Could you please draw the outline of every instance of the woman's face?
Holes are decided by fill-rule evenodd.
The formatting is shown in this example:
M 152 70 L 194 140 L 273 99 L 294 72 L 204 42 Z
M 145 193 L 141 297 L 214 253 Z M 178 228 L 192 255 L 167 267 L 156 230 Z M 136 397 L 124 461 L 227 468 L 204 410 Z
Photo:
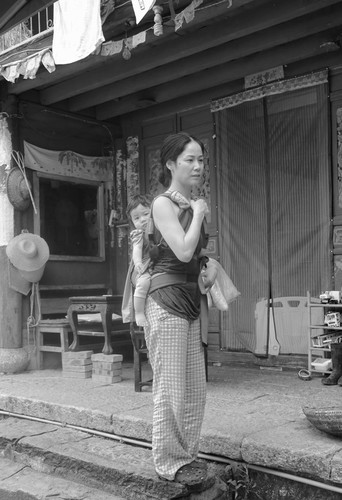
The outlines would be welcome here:
M 191 187 L 197 185 L 201 182 L 204 166 L 204 159 L 201 146 L 195 141 L 191 141 L 186 146 L 182 153 L 177 158 L 176 162 L 170 161 L 169 166 L 172 176 L 172 180 L 182 185 Z

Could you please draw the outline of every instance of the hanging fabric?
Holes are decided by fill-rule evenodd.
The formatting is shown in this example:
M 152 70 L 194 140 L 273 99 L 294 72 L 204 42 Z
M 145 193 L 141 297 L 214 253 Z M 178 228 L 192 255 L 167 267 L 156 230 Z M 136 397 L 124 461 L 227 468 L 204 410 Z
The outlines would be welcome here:
M 33 170 L 51 174 L 106 182 L 113 181 L 113 156 L 93 157 L 79 154 L 73 151 L 59 151 L 49 150 L 36 146 L 24 141 L 24 152 L 25 166 Z
M 95 51 L 105 39 L 103 35 L 100 8 L 100 0 L 60 0 L 54 3 L 54 27 L 52 47 L 52 52 L 54 60 L 56 64 L 68 64 L 85 58 Z
M 329 156 L 328 135 L 328 89 L 326 71 L 290 82 L 277 83 L 277 92 L 258 99 L 243 100 L 234 105 L 234 95 L 221 101 L 219 110 L 214 112 L 217 141 L 217 165 L 219 178 L 220 212 L 221 262 L 242 294 L 238 302 L 232 304 L 227 315 L 223 315 L 223 347 L 235 350 L 247 349 L 259 355 L 278 354 L 306 354 L 306 293 L 318 294 L 329 286 L 332 269 L 329 244 L 330 224 Z
M 156 0 L 132 0 L 132 4 L 136 19 L 136 24 L 140 24 L 139 23 L 147 13 L 150 9 L 151 10 Z

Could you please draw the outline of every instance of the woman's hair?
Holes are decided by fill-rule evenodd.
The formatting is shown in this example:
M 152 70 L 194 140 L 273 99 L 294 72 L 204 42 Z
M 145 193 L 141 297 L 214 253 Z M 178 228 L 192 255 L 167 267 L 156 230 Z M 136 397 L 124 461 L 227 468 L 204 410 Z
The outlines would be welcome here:
M 200 140 L 193 136 L 185 132 L 179 132 L 181 133 L 172 134 L 166 137 L 162 145 L 160 157 L 161 157 L 161 170 L 159 176 L 159 181 L 164 187 L 168 187 L 171 182 L 171 171 L 167 168 L 166 163 L 170 160 L 175 162 L 180 155 L 184 150 L 187 144 L 193 141 L 197 142 L 200 146 L 204 155 L 205 151 L 204 144 Z
M 147 207 L 151 207 L 152 200 L 152 196 L 148 195 L 144 195 L 138 194 L 132 197 L 128 204 L 126 209 L 126 213 L 128 218 L 131 219 L 131 212 L 141 204 L 142 206 Z

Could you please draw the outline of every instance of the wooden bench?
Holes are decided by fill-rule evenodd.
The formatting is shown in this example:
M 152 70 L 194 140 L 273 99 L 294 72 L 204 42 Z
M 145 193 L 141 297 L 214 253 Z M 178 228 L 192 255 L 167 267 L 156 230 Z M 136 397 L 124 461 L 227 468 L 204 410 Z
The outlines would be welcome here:
M 43 368 L 44 354 L 49 352 L 60 353 L 70 350 L 72 346 L 72 341 L 76 339 L 73 330 L 67 317 L 67 312 L 70 305 L 70 296 L 84 295 L 87 294 L 101 296 L 108 291 L 103 285 L 75 285 L 70 287 L 66 286 L 55 287 L 45 286 L 41 286 L 40 291 L 40 301 L 41 319 L 36 327 L 35 337 L 37 357 L 36 358 L 36 366 L 38 370 Z M 93 322 L 87 322 L 78 333 L 84 341 L 84 336 L 100 336 L 104 337 L 103 329 L 101 320 Z M 77 342 L 72 350 L 92 350 L 100 352 L 102 347 L 100 342 L 90 344 Z M 125 344 L 130 346 L 130 336 L 128 327 L 126 330 L 122 329 L 120 336 L 116 335 L 116 346 Z

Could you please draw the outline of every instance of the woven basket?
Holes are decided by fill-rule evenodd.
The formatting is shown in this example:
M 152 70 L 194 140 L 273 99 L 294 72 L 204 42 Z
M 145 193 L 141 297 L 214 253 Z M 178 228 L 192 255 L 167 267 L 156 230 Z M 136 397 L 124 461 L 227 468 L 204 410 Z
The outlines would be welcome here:
M 329 434 L 342 437 L 342 406 L 334 406 L 330 407 L 326 407 L 322 408 L 318 407 L 304 407 L 303 412 L 313 426 L 314 426 L 318 429 Z

